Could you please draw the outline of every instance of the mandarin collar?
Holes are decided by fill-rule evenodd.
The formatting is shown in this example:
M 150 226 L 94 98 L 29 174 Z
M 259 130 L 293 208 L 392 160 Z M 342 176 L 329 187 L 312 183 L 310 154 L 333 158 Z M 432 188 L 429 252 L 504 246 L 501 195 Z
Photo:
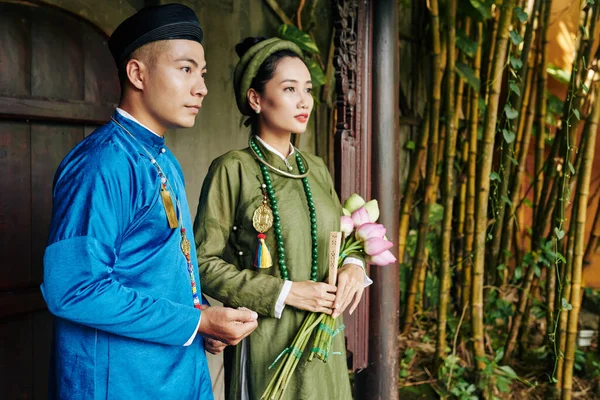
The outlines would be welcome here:
M 112 117 L 130 132 L 135 138 L 138 141 L 144 146 L 153 148 L 155 151 L 164 148 L 165 142 L 164 137 L 159 136 L 142 125 L 138 122 L 128 118 L 115 110 Z M 126 132 L 122 132 L 128 136 Z M 123 128 L 116 126 L 120 129 Z

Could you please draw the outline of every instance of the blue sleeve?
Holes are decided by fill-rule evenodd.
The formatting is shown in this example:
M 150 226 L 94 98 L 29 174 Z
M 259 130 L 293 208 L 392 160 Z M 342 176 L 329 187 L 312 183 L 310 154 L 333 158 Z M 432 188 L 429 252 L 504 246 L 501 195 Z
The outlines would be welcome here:
M 101 151 L 102 157 L 94 157 L 88 152 L 73 158 L 58 173 L 55 183 L 53 211 L 49 242 L 44 258 L 44 280 L 41 289 L 50 311 L 58 317 L 114 334 L 142 340 L 171 345 L 183 345 L 197 327 L 200 311 L 190 306 L 174 302 L 164 298 L 152 298 L 111 278 L 110 272 L 117 261 L 121 242 L 135 213 L 136 192 L 132 161 L 122 157 L 114 157 L 113 151 Z

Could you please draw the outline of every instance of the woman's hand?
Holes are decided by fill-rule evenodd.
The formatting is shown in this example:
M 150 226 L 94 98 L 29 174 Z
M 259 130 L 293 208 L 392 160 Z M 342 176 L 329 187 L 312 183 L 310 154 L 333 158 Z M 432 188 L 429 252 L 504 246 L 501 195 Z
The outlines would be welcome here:
M 216 355 L 222 352 L 227 346 L 226 344 L 216 339 L 213 339 L 209 337 L 204 337 L 204 346 L 205 350 L 214 355 Z
M 364 269 L 359 265 L 350 263 L 343 266 L 338 270 L 338 275 L 337 279 L 338 287 L 337 294 L 334 303 L 334 311 L 332 315 L 335 319 L 336 318 L 343 313 L 352 301 L 354 298 L 354 301 L 350 309 L 349 313 L 352 314 L 358 305 L 364 292 Z
M 320 282 L 306 281 L 300 282 L 293 282 L 289 293 L 285 301 L 285 304 L 303 310 L 314 312 L 319 312 L 331 315 L 333 311 L 333 303 L 336 298 L 335 294 L 337 289 L 335 286 Z

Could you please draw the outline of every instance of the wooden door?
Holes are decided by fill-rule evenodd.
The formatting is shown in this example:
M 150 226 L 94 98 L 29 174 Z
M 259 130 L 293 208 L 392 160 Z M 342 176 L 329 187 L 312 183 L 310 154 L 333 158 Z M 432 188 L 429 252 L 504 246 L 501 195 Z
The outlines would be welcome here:
M 68 151 L 97 126 L 108 120 L 120 93 L 114 65 L 107 47 L 107 38 L 87 23 L 56 9 L 0 1 L 0 169 L 3 177 L 0 181 L 0 239 L 2 244 L 0 256 L 0 363 L 0 397 L 7 399 L 46 398 L 52 326 L 52 317 L 47 310 L 39 288 L 43 275 L 43 255 L 46 244 L 52 204 L 51 193 L 55 169 Z

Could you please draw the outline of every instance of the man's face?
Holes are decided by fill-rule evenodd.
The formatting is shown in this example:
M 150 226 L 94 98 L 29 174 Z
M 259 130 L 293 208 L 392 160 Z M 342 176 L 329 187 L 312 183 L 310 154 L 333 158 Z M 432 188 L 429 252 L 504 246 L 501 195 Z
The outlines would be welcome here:
M 199 42 L 188 40 L 166 40 L 160 51 L 153 55 L 152 62 L 147 63 L 143 91 L 143 100 L 150 115 L 157 125 L 165 129 L 171 128 L 192 127 L 199 110 L 202 106 L 203 99 L 207 94 L 207 88 L 205 82 L 206 64 L 203 46 Z

